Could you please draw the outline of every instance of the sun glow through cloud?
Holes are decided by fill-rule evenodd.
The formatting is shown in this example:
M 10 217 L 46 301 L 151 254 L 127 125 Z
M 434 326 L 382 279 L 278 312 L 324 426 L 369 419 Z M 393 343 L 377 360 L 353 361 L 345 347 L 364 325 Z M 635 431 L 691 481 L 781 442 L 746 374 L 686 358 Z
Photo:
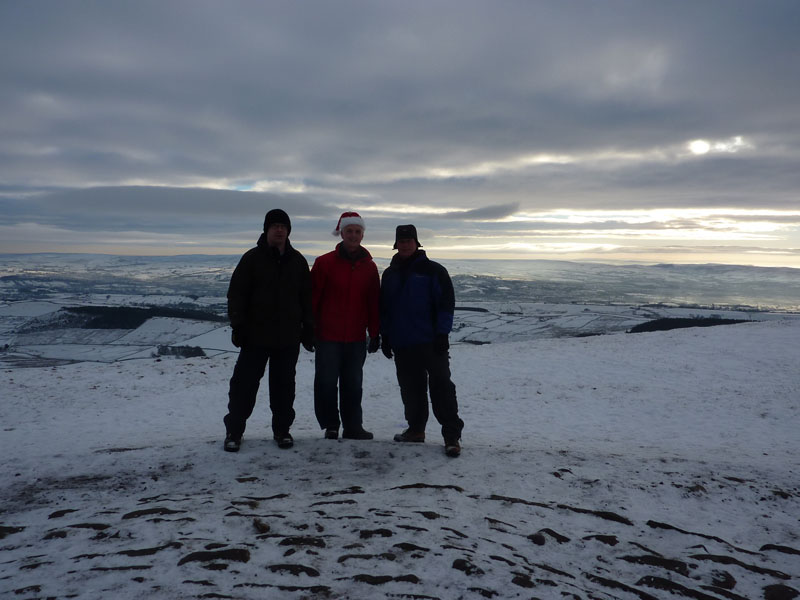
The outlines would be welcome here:
M 690 141 L 686 146 L 693 155 L 705 155 L 711 153 L 736 153 L 740 151 L 753 148 L 752 144 L 741 136 L 734 136 L 726 140 L 710 141 L 703 139 L 698 139 Z
M 688 146 L 690 151 L 694 154 L 699 155 L 707 154 L 710 151 L 711 147 L 710 143 L 705 140 L 695 140 L 690 142 Z

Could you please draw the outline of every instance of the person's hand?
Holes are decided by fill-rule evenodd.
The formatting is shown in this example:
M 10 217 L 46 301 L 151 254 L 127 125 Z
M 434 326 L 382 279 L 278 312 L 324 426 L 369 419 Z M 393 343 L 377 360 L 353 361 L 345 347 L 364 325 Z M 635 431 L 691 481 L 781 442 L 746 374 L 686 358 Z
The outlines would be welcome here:
M 369 337 L 368 352 L 371 354 L 377 352 L 381 346 L 380 339 L 380 335 L 373 337 Z
M 447 354 L 449 347 L 449 340 L 447 334 L 436 334 L 434 338 L 433 345 L 433 349 L 435 354 L 442 355 Z
M 309 328 L 305 328 L 302 334 L 301 341 L 303 348 L 309 352 L 314 353 L 315 349 L 313 330 Z
M 241 348 L 241 333 L 236 331 L 237 330 L 232 330 L 231 337 L 231 341 L 233 345 L 237 348 Z
M 392 359 L 393 355 L 391 346 L 388 340 L 384 337 L 381 344 L 381 350 L 384 355 L 387 359 Z
M 301 333 L 301 343 L 305 350 L 312 353 L 315 352 L 315 342 L 314 331 L 313 327 L 307 324 L 304 324 Z

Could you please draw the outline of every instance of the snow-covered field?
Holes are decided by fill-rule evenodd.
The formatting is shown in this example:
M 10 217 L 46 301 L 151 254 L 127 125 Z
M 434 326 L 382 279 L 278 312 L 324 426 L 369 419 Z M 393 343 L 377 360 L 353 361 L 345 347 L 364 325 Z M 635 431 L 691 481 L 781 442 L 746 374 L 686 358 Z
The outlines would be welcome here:
M 237 355 L 224 349 L 204 359 L 153 358 L 32 368 L 2 368 L 0 383 L 0 478 L 0 598 L 39 598 L 444 598 L 630 598 L 771 599 L 796 597 L 800 586 L 800 413 L 800 320 L 776 318 L 772 321 L 634 335 L 525 339 L 499 335 L 489 345 L 454 344 L 450 354 L 465 428 L 461 458 L 445 458 L 435 421 L 428 424 L 427 444 L 406 446 L 390 440 L 405 425 L 392 363 L 379 353 L 366 359 L 364 390 L 365 426 L 376 434 L 373 441 L 323 440 L 313 417 L 313 356 L 303 351 L 298 366 L 294 449 L 280 451 L 270 438 L 266 390 L 262 391 L 239 454 L 222 452 L 227 385 Z M 225 343 L 223 328 L 193 335 L 208 349 Z
M 457 299 L 462 302 L 504 302 L 575 303 L 588 305 L 669 303 L 675 305 L 746 307 L 777 311 L 800 311 L 800 268 L 771 268 L 713 264 L 633 264 L 619 265 L 541 260 L 448 260 L 444 263 L 452 276 Z M 105 302 L 114 305 L 124 304 L 129 296 L 146 296 L 147 305 L 185 300 L 224 310 L 225 296 L 230 276 L 240 256 L 229 255 L 129 256 L 44 253 L 40 254 L 0 254 L 0 300 L 12 301 L 69 297 L 72 304 Z M 389 263 L 388 258 L 375 258 L 381 272 Z M 316 257 L 307 254 L 310 265 Z

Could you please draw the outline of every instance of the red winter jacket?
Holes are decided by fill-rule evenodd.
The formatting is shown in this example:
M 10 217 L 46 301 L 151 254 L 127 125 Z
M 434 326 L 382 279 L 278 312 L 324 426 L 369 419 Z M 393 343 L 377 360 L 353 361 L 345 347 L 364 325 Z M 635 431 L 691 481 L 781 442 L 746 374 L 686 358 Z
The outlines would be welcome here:
M 334 250 L 316 259 L 311 270 L 312 286 L 312 307 L 317 338 L 324 341 L 349 342 L 366 341 L 365 330 L 371 338 L 379 335 L 379 307 L 380 282 L 377 268 L 369 252 L 363 248 L 359 258 L 352 260 L 346 257 L 339 243 Z

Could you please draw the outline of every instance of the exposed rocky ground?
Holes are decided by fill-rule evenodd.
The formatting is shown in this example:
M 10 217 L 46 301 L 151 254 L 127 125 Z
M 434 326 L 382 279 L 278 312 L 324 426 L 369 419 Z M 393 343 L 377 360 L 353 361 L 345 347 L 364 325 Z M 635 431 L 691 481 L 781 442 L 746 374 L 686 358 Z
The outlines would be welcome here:
M 738 471 L 714 473 L 701 463 L 607 457 L 628 489 L 589 468 L 598 458 L 571 453 L 468 447 L 461 463 L 449 461 L 434 444 L 403 448 L 391 442 L 306 441 L 285 454 L 267 440 L 251 440 L 237 457 L 220 454 L 218 441 L 204 442 L 199 447 L 167 446 L 156 450 L 164 457 L 157 465 L 146 465 L 152 449 L 111 447 L 97 452 L 91 461 L 129 467 L 130 471 L 104 469 L 9 486 L 3 496 L 1 586 L 18 598 L 58 597 L 255 598 L 272 597 L 264 590 L 280 590 L 284 597 L 313 598 L 666 598 L 792 598 L 796 596 L 800 548 L 785 545 L 785 532 L 775 531 L 772 544 L 757 528 L 768 529 L 770 518 L 784 523 L 799 506 L 800 490 L 781 488 L 768 472 L 743 479 Z M 714 507 L 725 507 L 723 518 L 753 519 L 753 540 L 731 541 L 714 533 Z M 659 505 L 667 501 L 697 515 L 695 531 L 685 529 L 684 520 L 666 523 Z M 473 472 L 469 456 L 488 451 L 481 464 L 504 464 L 501 475 Z

